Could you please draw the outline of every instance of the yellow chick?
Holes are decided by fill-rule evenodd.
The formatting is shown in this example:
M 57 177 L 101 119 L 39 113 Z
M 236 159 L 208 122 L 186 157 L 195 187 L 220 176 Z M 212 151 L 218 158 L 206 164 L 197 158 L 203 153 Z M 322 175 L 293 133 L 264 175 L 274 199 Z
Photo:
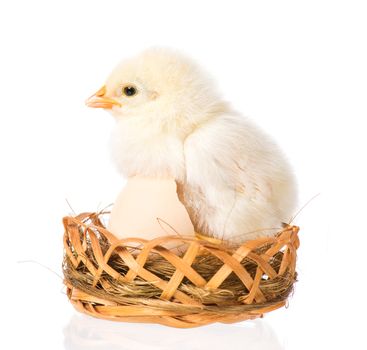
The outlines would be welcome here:
M 169 49 L 149 49 L 133 58 L 122 61 L 111 73 L 103 87 L 86 102 L 88 106 L 107 109 L 116 119 L 116 125 L 111 138 L 112 155 L 119 171 L 126 177 L 141 176 L 151 178 L 175 178 L 179 198 L 186 208 L 196 232 L 216 238 L 237 242 L 275 234 L 283 222 L 287 222 L 294 212 L 297 194 L 294 176 L 286 159 L 274 141 L 248 119 L 235 112 L 223 100 L 209 77 L 197 64 L 185 56 Z

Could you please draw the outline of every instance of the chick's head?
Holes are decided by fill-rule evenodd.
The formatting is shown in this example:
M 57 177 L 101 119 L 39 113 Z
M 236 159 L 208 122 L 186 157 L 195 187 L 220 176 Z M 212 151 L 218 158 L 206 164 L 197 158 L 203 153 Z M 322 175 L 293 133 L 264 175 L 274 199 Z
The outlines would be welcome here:
M 211 80 L 195 63 L 183 55 L 169 49 L 150 49 L 135 57 L 122 61 L 111 73 L 107 79 L 105 85 L 96 93 L 87 100 L 86 104 L 91 107 L 107 109 L 117 120 L 128 118 L 150 119 L 156 123 L 163 125 L 188 126 L 197 124 L 223 106 Z

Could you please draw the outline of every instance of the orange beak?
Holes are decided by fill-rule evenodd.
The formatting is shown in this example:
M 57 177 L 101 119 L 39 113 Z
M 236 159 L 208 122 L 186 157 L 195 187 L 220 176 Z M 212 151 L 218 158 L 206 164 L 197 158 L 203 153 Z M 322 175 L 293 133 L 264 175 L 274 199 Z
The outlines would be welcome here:
M 106 87 L 104 86 L 94 94 L 87 99 L 85 103 L 89 107 L 96 108 L 113 109 L 111 108 L 115 105 L 121 107 L 121 104 L 115 100 L 112 99 L 105 96 L 106 92 Z

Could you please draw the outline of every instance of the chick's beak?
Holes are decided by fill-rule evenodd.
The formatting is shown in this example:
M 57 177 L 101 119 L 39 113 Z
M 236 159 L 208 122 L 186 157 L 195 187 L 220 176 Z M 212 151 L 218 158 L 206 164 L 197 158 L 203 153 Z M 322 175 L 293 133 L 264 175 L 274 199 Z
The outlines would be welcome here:
M 96 108 L 113 109 L 111 108 L 115 105 L 121 107 L 121 104 L 115 100 L 107 97 L 105 96 L 106 92 L 106 87 L 104 86 L 94 94 L 87 99 L 85 103 L 89 107 Z

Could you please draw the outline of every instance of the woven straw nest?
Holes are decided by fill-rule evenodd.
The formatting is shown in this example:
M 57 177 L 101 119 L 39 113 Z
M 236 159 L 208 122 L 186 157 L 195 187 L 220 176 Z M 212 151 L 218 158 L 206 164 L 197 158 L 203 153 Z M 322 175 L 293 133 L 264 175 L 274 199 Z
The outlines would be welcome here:
M 284 306 L 296 280 L 296 251 L 299 246 L 298 227 L 287 225 L 274 237 L 260 238 L 246 242 L 236 247 L 230 246 L 223 241 L 208 240 L 199 234 L 197 238 L 190 238 L 179 236 L 164 236 L 150 240 L 135 238 L 118 239 L 108 231 L 103 223 L 105 213 L 84 213 L 74 217 L 65 217 L 63 221 L 65 229 L 63 269 L 68 298 L 77 310 L 96 317 L 119 321 L 158 323 L 173 327 L 186 328 L 199 326 L 216 322 L 231 323 L 259 317 L 268 312 Z M 175 243 L 184 249 L 168 249 L 163 245 Z

